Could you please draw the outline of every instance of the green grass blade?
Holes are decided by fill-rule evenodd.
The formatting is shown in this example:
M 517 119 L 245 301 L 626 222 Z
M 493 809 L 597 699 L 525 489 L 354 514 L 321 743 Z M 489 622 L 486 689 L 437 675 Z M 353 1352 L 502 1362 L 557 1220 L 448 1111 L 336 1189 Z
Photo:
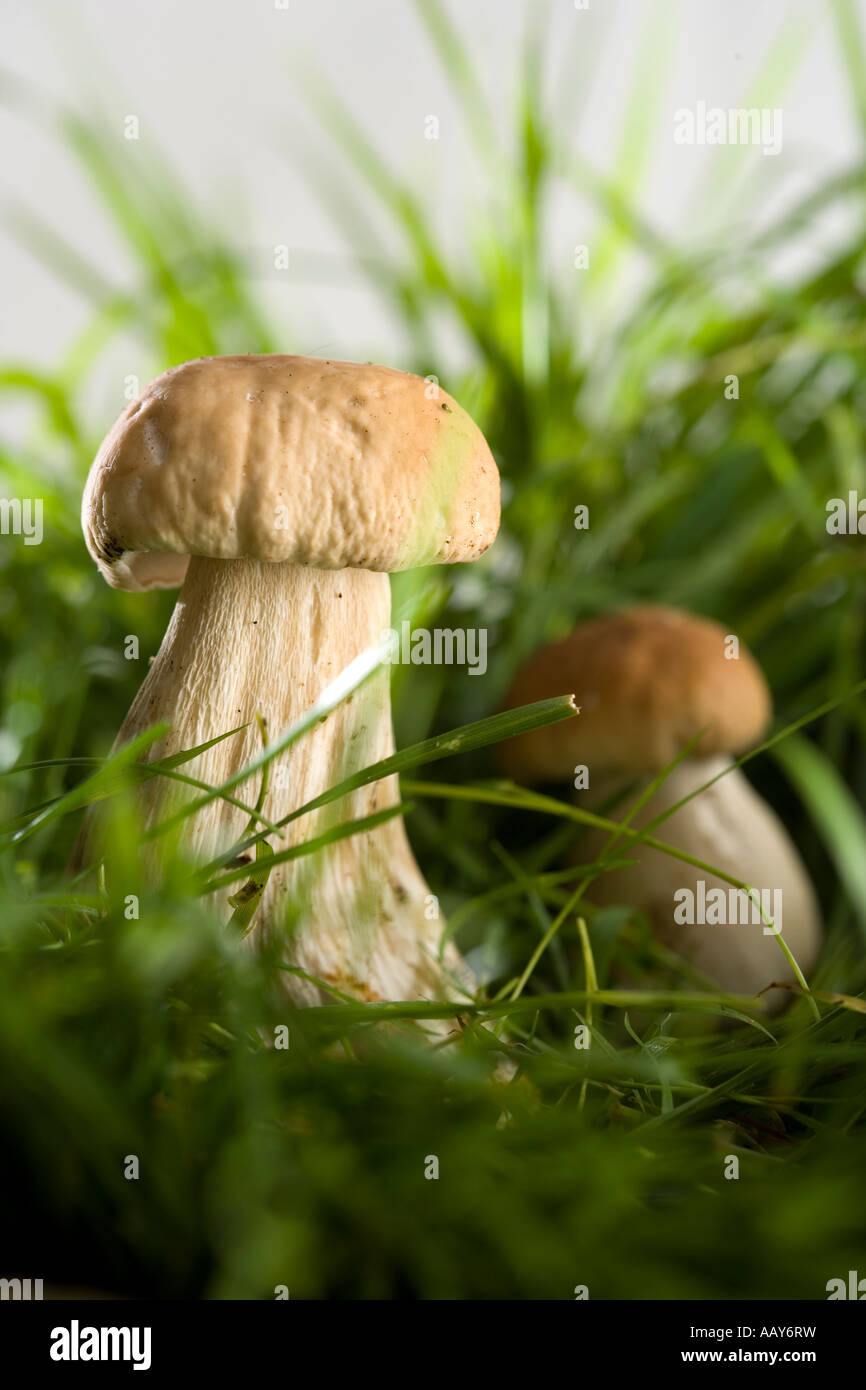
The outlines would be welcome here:
M 389 776 L 460 754 L 474 751 L 561 720 L 578 713 L 572 696 L 561 696 L 501 713 L 420 742 L 350 776 L 283 818 L 278 824 L 284 827 L 301 817 L 329 804 L 354 791 Z M 248 848 L 260 837 L 252 837 L 229 851 L 234 855 Z
M 862 931 L 866 934 L 866 817 L 836 768 L 817 746 L 805 738 L 794 736 L 774 746 L 773 755 L 792 783 L 810 814 L 833 861 Z
M 336 708 L 378 670 L 386 655 L 386 644 L 382 643 L 369 648 L 361 653 L 330 683 L 311 707 L 273 743 L 269 744 L 243 768 L 229 777 L 222 785 L 203 797 L 187 803 L 173 815 L 150 830 L 145 838 L 154 840 L 181 823 L 215 799 L 260 771 Z
M 832 0 L 831 9 L 836 29 L 840 53 L 847 73 L 852 99 L 859 119 L 862 137 L 866 142 L 866 48 L 862 29 L 853 0 Z
M 243 879 L 255 884 L 266 881 L 273 867 L 316 853 L 327 846 L 360 833 L 374 829 L 397 816 L 403 815 L 412 809 L 410 805 L 399 803 L 375 813 L 333 827 L 322 834 L 295 846 L 267 855 L 251 869 L 245 865 L 205 883 L 194 891 L 210 894 Z M 206 877 L 209 867 L 203 871 L 202 877 Z
M 90 804 L 110 797 L 127 784 L 131 769 L 141 755 L 168 732 L 170 726 L 166 723 L 160 723 L 149 728 L 106 760 L 93 776 L 85 780 L 30 821 L 27 826 L 10 836 L 10 843 L 20 843 L 48 823 Z

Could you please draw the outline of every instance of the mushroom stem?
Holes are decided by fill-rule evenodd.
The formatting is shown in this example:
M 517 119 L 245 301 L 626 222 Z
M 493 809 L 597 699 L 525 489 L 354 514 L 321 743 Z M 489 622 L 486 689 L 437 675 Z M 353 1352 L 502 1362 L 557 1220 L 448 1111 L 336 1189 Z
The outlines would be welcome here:
M 637 831 L 693 793 L 698 794 L 654 828 L 651 835 L 765 893 L 764 902 L 781 908 L 781 933 L 802 970 L 807 973 L 816 959 L 820 942 L 820 912 L 814 890 L 795 847 L 778 817 L 727 757 L 687 760 L 674 769 L 629 825 Z M 604 873 L 592 885 L 592 896 L 600 903 L 633 903 L 648 913 L 658 938 L 684 955 L 726 990 L 756 994 L 775 980 L 793 980 L 792 972 L 773 934 L 764 934 L 765 923 L 750 909 L 744 922 L 745 897 L 731 898 L 732 885 L 677 858 L 622 837 L 617 846 L 618 856 L 638 861 L 635 866 Z M 725 905 L 722 920 L 690 923 L 675 919 L 676 893 L 694 893 L 696 906 L 706 903 L 713 890 L 721 890 Z M 608 836 L 594 833 L 581 843 L 581 860 L 596 858 Z M 614 792 L 613 779 L 605 779 L 605 785 L 597 784 L 586 804 L 598 805 Z M 639 796 L 639 790 L 610 814 L 618 821 Z M 771 997 L 768 1008 L 781 1007 L 785 1000 Z M 723 771 L 724 775 L 703 791 L 698 790 Z M 722 897 L 708 900 L 721 905 Z
M 172 729 L 147 755 L 151 761 L 188 749 L 246 722 L 248 727 L 185 764 L 183 772 L 217 786 L 262 750 L 256 715 L 262 716 L 272 740 L 308 710 L 329 683 L 390 626 L 390 588 L 387 574 L 359 569 L 325 570 L 292 564 L 193 557 L 162 645 L 117 737 L 124 744 L 157 721 L 168 720 Z M 438 961 L 439 908 L 416 864 L 400 816 L 374 829 L 336 842 L 313 854 L 273 868 L 254 919 L 252 937 L 261 943 L 285 945 L 284 959 L 343 991 L 365 999 L 392 1000 L 455 996 L 449 971 L 471 988 L 470 973 L 453 947 L 445 951 L 445 972 Z M 276 822 L 348 776 L 394 752 L 388 669 L 382 668 L 272 763 L 263 814 Z M 272 848 L 280 850 L 322 834 L 331 826 L 373 814 L 399 802 L 398 781 L 391 775 L 292 822 Z M 196 863 L 224 852 L 245 835 L 245 814 L 218 798 L 186 821 L 182 848 Z M 161 821 L 177 803 L 177 785 L 155 777 L 142 791 L 143 823 L 148 827 Z M 298 1004 L 331 1001 L 314 984 L 285 972 L 286 989 Z M 252 779 L 234 792 L 250 804 L 259 787 Z

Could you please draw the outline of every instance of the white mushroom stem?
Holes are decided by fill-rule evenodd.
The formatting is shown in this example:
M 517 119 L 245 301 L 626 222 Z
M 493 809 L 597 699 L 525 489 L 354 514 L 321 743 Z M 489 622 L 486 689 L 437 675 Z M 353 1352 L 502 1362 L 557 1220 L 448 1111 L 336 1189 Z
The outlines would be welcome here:
M 820 942 L 820 910 L 810 881 L 793 843 L 776 815 L 728 758 L 689 759 L 674 770 L 630 824 L 638 830 L 728 768 L 720 778 L 652 830 L 650 835 L 765 893 L 764 906 L 781 905 L 781 933 L 803 972 L 807 974 L 816 960 Z M 743 895 L 731 899 L 732 885 L 666 853 L 621 837 L 617 845 L 617 856 L 638 861 L 634 867 L 607 872 L 594 881 L 590 893 L 596 902 L 630 904 L 647 911 L 659 939 L 679 952 L 728 992 L 755 994 L 774 981 L 791 981 L 795 978 L 773 934 L 766 934 L 759 913 L 749 910 L 747 922 Z M 720 922 L 685 924 L 674 919 L 678 904 L 688 903 L 681 890 L 692 892 L 699 913 L 712 918 L 719 907 L 726 915 Z M 587 861 L 598 854 L 608 836 L 594 833 L 580 842 L 580 858 Z M 609 779 L 595 786 L 589 799 L 595 807 L 612 794 L 616 781 Z M 621 820 L 639 792 L 609 813 L 612 819 Z M 768 997 L 770 1009 L 785 1003 L 780 990 Z M 706 899 L 714 889 L 725 893 L 725 906 L 720 897 Z
M 121 745 L 161 719 L 171 722 L 171 730 L 148 754 L 150 761 L 193 747 L 246 722 L 249 727 L 184 765 L 182 771 L 216 786 L 249 762 L 263 747 L 255 716 L 264 718 L 272 742 L 311 706 L 329 683 L 363 650 L 378 641 L 390 622 L 389 576 L 359 569 L 325 570 L 295 565 L 192 558 L 163 643 L 117 737 Z M 401 818 L 397 818 L 273 869 L 253 922 L 252 939 L 280 946 L 284 959 L 343 991 L 369 1001 L 459 996 L 449 971 L 471 986 L 470 974 L 453 947 L 446 952 L 444 973 L 438 961 L 439 909 L 414 859 Z M 353 773 L 394 752 L 388 669 L 382 668 L 273 762 L 263 814 L 274 823 Z M 275 852 L 324 833 L 331 826 L 370 815 L 399 802 L 398 778 L 391 776 L 290 823 L 282 840 L 269 840 Z M 226 851 L 246 834 L 247 816 L 219 798 L 186 821 L 182 849 L 197 864 Z M 155 777 L 142 791 L 144 826 L 160 822 L 176 804 L 177 785 Z M 287 990 L 298 1003 L 333 1002 L 312 984 L 285 972 Z M 233 790 L 241 800 L 254 805 L 259 789 L 258 775 Z M 228 899 L 242 884 L 236 883 L 217 895 L 228 919 Z

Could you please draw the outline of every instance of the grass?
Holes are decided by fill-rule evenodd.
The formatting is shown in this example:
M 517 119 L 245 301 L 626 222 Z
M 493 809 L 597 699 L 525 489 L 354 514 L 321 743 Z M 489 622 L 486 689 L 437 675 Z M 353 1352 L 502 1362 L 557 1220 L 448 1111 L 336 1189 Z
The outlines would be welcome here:
M 89 179 L 130 254 L 128 282 L 112 284 L 81 248 L 85 237 L 46 225 L 19 203 L 7 210 L 25 244 L 92 306 L 88 329 L 56 360 L 2 364 L 0 390 L 33 403 L 34 430 L 25 445 L 0 444 L 0 494 L 45 499 L 45 543 L 35 548 L 7 536 L 0 542 L 2 675 L 0 894 L 0 1174 L 15 1203 L 3 1224 L 2 1271 L 161 1297 L 266 1298 L 286 1284 L 294 1297 L 569 1298 L 584 1284 L 593 1298 L 822 1298 L 827 1280 L 863 1266 L 866 1245 L 864 1021 L 866 710 L 863 697 L 866 554 L 861 537 L 826 534 L 826 500 L 866 488 L 863 287 L 866 164 L 836 174 L 770 225 L 747 218 L 709 244 L 673 243 L 647 225 L 635 202 L 664 99 L 659 83 L 627 114 L 618 165 L 603 174 L 562 138 L 564 107 L 547 80 L 543 19 L 530 22 L 509 147 L 489 119 L 478 75 L 446 8 L 429 0 L 417 12 L 450 77 L 487 184 L 465 217 L 472 254 L 453 258 L 437 240 L 423 195 L 391 172 L 365 128 L 321 76 L 305 79 L 323 142 L 308 158 L 322 204 L 354 232 L 357 261 L 407 328 L 406 369 L 437 374 L 486 430 L 504 478 L 506 507 L 499 541 L 472 570 L 406 573 L 393 581 L 396 608 L 429 624 L 487 627 L 490 665 L 484 681 L 444 668 L 394 669 L 397 758 L 414 849 L 456 939 L 484 981 L 480 999 L 457 1006 L 335 1004 L 289 1013 L 278 990 L 283 959 L 249 957 L 178 874 L 157 889 L 141 880 L 134 813 L 135 751 L 106 762 L 111 743 L 164 631 L 172 598 L 110 592 L 90 566 L 77 525 L 82 480 L 110 418 L 87 408 L 87 388 L 117 334 L 129 333 L 153 371 L 203 353 L 307 349 L 302 333 L 271 323 L 240 258 L 190 202 L 167 161 L 144 150 L 133 166 L 100 121 L 5 79 L 2 96 L 53 130 Z M 632 907 L 596 909 L 590 877 L 629 853 L 626 832 L 588 875 L 561 868 L 562 853 L 581 825 L 565 794 L 547 797 L 498 783 L 491 745 L 515 724 L 496 714 L 510 679 L 538 642 L 559 637 L 579 618 L 640 598 L 673 603 L 722 619 L 754 650 L 774 690 L 777 737 L 748 762 L 748 775 L 785 820 L 816 882 L 828 930 L 811 995 L 768 1024 L 747 999 L 723 997 L 662 949 Z M 112 854 L 128 895 L 63 877 L 83 805 L 98 794 L 111 809 Z M 577 189 L 597 209 L 587 272 L 553 260 L 548 226 L 554 194 Z M 768 271 L 775 253 L 809 243 L 815 219 L 832 206 L 848 210 L 848 239 L 792 285 Z M 854 111 L 866 111 L 863 34 L 850 3 L 834 5 Z M 469 368 L 453 375 L 442 362 L 432 325 L 446 321 L 462 339 Z M 429 1013 L 454 1016 L 455 1041 L 430 1048 L 415 1027 Z M 379 220 L 388 219 L 403 249 L 386 263 L 376 255 Z M 219 789 L 256 816 L 255 779 Z M 790 65 L 784 41 L 757 84 L 781 82 Z M 637 261 L 643 288 L 624 299 L 622 274 Z M 122 659 L 126 634 L 138 634 L 142 660 Z M 589 530 L 574 530 L 575 506 L 589 507 Z M 139 1181 L 123 1177 L 127 1155 L 140 1157 Z M 723 1176 L 729 1154 L 740 1158 L 739 1181 Z M 574 1046 L 582 1025 L 592 1026 L 593 1048 Z M 729 374 L 739 376 L 739 399 L 724 397 Z

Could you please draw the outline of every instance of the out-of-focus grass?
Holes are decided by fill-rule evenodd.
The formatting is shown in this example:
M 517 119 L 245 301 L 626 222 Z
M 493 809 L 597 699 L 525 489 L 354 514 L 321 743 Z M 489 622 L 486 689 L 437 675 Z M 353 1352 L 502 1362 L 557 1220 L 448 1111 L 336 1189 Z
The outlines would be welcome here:
M 0 1245 L 4 1270 L 158 1294 L 267 1297 L 282 1283 L 296 1296 L 566 1297 L 587 1283 L 592 1297 L 822 1297 L 826 1280 L 862 1264 L 866 1236 L 863 1023 L 856 1009 L 818 999 L 818 1022 L 801 999 L 768 1028 L 750 1023 L 748 1001 L 721 1000 L 661 951 L 629 908 L 596 912 L 590 885 L 580 903 L 586 936 L 568 905 L 580 880 L 557 864 L 573 825 L 522 794 L 491 790 L 489 754 L 478 747 L 411 784 L 410 832 L 425 873 L 497 1006 L 460 1009 L 449 1048 L 420 1044 L 410 1015 L 352 1005 L 288 1014 L 276 984 L 280 961 L 249 959 L 188 895 L 139 883 L 134 828 L 118 795 L 114 851 L 141 906 L 137 922 L 109 897 L 61 881 L 76 817 L 50 817 L 16 842 L 26 811 L 68 791 L 107 751 L 144 672 L 122 656 L 124 635 L 137 633 L 143 658 L 157 649 L 172 599 L 109 592 L 90 567 L 77 526 L 80 491 L 95 446 L 111 420 L 85 411 L 84 390 L 116 333 L 133 332 L 153 370 L 205 353 L 308 349 L 299 326 L 270 324 L 241 258 L 204 224 L 167 163 L 143 152 L 133 171 L 97 122 L 5 81 L 5 97 L 52 126 L 93 183 L 130 253 L 130 282 L 110 284 L 75 237 L 16 205 L 8 210 L 22 239 L 93 305 L 90 325 L 59 361 L 3 364 L 0 388 L 34 400 L 38 421 L 26 448 L 0 447 L 0 492 L 45 499 L 44 545 L 0 544 L 3 763 L 48 765 L 2 777 L 0 960 L 0 1173 L 17 1200 Z M 827 536 L 825 501 L 865 487 L 864 165 L 835 176 L 770 227 L 748 224 L 716 246 L 673 244 L 646 225 L 634 202 L 662 89 L 639 83 L 616 167 L 603 175 L 575 148 L 546 92 L 542 21 L 530 25 L 510 151 L 503 151 L 472 64 L 445 9 L 429 0 L 418 11 L 452 81 L 489 185 L 466 218 L 472 254 L 454 259 L 437 240 L 424 198 L 389 171 L 355 114 L 321 78 L 308 91 L 335 154 L 310 163 L 325 205 L 354 230 L 356 252 L 413 343 L 403 367 L 440 376 L 486 430 L 506 483 L 504 527 L 493 551 L 470 571 L 399 576 L 394 600 L 432 622 L 488 628 L 490 665 L 486 680 L 435 667 L 398 670 L 394 682 L 399 748 L 493 714 L 517 665 L 586 614 L 645 597 L 716 615 L 754 649 L 773 687 L 779 728 L 827 706 L 827 712 L 749 764 L 749 774 L 786 821 L 816 881 L 829 930 L 815 989 L 857 996 L 864 990 L 866 707 L 849 694 L 863 677 L 866 554 L 861 536 Z M 552 265 L 547 225 L 554 191 L 572 185 L 593 201 L 598 217 L 587 272 Z M 815 217 L 843 202 L 849 210 L 850 241 L 792 286 L 767 272 L 776 253 L 809 238 Z M 466 341 L 472 367 L 453 379 L 437 355 L 430 326 L 447 316 Z M 848 2 L 836 5 L 855 102 L 863 110 L 863 39 Z M 644 286 L 625 310 L 616 286 L 632 255 L 645 262 Z M 387 263 L 376 254 L 375 218 L 388 216 L 404 249 Z M 667 970 L 664 985 L 623 995 L 612 986 L 617 963 L 635 980 Z M 574 1027 L 591 1015 L 595 1046 L 575 1048 Z M 694 1033 L 687 1020 L 710 1006 L 720 1026 Z M 503 1047 L 519 1069 L 507 1084 L 495 1070 Z M 741 1157 L 740 1181 L 724 1181 L 724 1155 Z M 140 1156 L 140 1181 L 123 1179 L 126 1154 Z M 507 1016 L 507 1041 L 478 1025 Z M 576 505 L 589 506 L 590 530 L 573 529 Z M 291 1047 L 265 1045 L 288 1022 Z M 439 1181 L 424 1178 L 430 1155 L 439 1157 Z M 723 394 L 730 373 L 739 376 L 739 399 Z

